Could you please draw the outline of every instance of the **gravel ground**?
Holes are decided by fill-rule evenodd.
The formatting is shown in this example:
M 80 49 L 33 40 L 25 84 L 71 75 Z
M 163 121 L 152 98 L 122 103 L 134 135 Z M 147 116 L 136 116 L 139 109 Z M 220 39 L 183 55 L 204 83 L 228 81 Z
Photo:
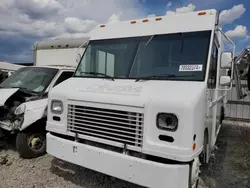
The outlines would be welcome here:
M 12 143 L 14 139 L 10 139 L 5 149 L 0 144 L 0 188 L 10 188 L 15 187 L 22 188 L 63 188 L 61 187 L 73 188 L 143 188 L 99 173 L 98 173 L 54 158 L 48 155 L 36 159 L 28 160 L 21 159 L 15 151 Z M 246 128 L 242 129 L 225 126 L 224 125 L 217 143 L 218 149 L 215 153 L 216 158 L 212 158 L 210 166 L 205 169 L 202 169 L 202 179 L 200 188 L 210 187 L 208 188 L 250 188 L 250 138 L 250 129 Z
M 222 128 L 218 139 L 216 144 L 218 149 L 215 153 L 214 157 L 211 161 L 209 167 L 203 170 L 202 177 L 208 186 L 212 188 L 250 188 L 250 126 L 245 126 L 243 123 L 238 126 L 234 125 L 226 125 Z

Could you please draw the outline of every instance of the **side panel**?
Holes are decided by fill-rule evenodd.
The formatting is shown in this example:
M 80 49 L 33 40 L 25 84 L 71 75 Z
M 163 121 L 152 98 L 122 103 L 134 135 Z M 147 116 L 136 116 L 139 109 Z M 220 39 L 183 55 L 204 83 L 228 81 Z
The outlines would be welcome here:
M 206 95 L 207 95 L 206 100 L 207 98 L 206 102 L 207 106 L 206 111 L 206 124 L 204 130 L 204 134 L 205 132 L 205 128 L 209 129 L 208 130 L 208 142 L 211 147 L 212 140 L 211 137 L 212 133 L 214 116 L 213 112 L 213 108 L 210 108 L 210 104 L 214 99 L 214 90 L 210 87 L 212 87 L 211 85 L 212 79 L 210 75 L 210 70 L 212 67 L 211 63 L 212 59 L 212 55 L 211 55 L 213 51 L 214 39 L 214 30 L 213 33 L 211 35 L 210 49 L 208 55 L 208 61 L 206 73 L 207 88 Z M 205 138 L 204 136 L 203 140 Z
M 85 49 L 86 48 L 82 48 L 78 50 L 77 48 L 68 48 L 66 49 L 45 49 L 37 50 L 36 53 L 36 66 L 56 65 L 60 65 L 75 66 L 75 67 L 77 66 L 76 57 L 78 52 L 80 52 L 82 55 Z
M 212 146 L 213 148 L 215 143 L 218 135 L 221 124 L 222 109 L 224 105 L 224 100 L 226 96 L 225 93 L 225 91 L 217 90 L 215 91 L 216 99 L 219 99 L 214 109 L 214 118 L 215 116 L 213 123 L 215 128 L 215 132 L 213 140 Z M 221 67 L 221 54 L 224 50 L 223 36 L 222 36 L 220 32 L 217 32 L 216 35 L 217 39 L 219 43 L 219 46 L 217 46 L 218 50 L 217 65 L 217 71 L 216 88 L 219 89 L 220 87 L 220 77 L 226 75 L 227 71 L 224 69 L 219 68 Z
M 210 62 L 209 76 L 208 83 L 208 105 L 210 105 L 208 112 L 208 121 L 209 139 L 210 147 L 212 150 L 214 146 L 221 126 L 222 107 L 224 106 L 225 95 L 226 97 L 225 91 L 223 91 L 219 90 L 220 86 L 219 85 L 219 81 L 221 76 L 226 75 L 226 70 L 221 69 L 220 66 L 221 53 L 224 51 L 223 39 L 221 33 L 217 32 L 215 32 L 214 40 L 213 45 L 213 49 L 211 55 L 211 57 L 213 57 Z

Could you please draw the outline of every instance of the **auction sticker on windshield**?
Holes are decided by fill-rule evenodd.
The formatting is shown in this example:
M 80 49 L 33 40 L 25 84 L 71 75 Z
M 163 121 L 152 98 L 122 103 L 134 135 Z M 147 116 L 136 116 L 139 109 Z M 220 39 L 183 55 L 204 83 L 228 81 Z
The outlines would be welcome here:
M 203 65 L 180 65 L 179 70 L 180 72 L 193 71 L 202 71 L 202 69 Z

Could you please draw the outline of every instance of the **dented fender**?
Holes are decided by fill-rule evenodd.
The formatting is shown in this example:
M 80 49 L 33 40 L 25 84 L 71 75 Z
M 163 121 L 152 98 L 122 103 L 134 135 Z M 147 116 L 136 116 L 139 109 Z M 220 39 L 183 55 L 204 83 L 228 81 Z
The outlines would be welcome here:
M 20 131 L 22 131 L 24 130 L 37 121 L 47 116 L 47 106 L 48 100 L 46 97 L 45 99 L 41 99 L 24 103 L 26 107 L 25 109 L 24 116 L 24 120 L 20 128 Z

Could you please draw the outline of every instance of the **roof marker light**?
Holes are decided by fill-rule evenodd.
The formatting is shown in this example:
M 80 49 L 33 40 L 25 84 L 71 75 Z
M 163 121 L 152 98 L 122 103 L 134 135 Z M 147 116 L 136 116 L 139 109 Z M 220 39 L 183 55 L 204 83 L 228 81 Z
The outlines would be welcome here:
M 105 27 L 105 25 L 100 25 L 100 27 Z
M 146 19 L 141 22 L 145 22 L 143 23 L 148 22 L 150 22 L 148 21 L 150 20 Z
M 198 14 L 199 16 L 202 15 L 206 15 L 206 12 L 199 12 Z
M 161 18 L 156 18 L 155 21 L 161 21 L 163 19 Z
M 137 22 L 135 21 L 131 21 L 131 24 L 135 24 Z

